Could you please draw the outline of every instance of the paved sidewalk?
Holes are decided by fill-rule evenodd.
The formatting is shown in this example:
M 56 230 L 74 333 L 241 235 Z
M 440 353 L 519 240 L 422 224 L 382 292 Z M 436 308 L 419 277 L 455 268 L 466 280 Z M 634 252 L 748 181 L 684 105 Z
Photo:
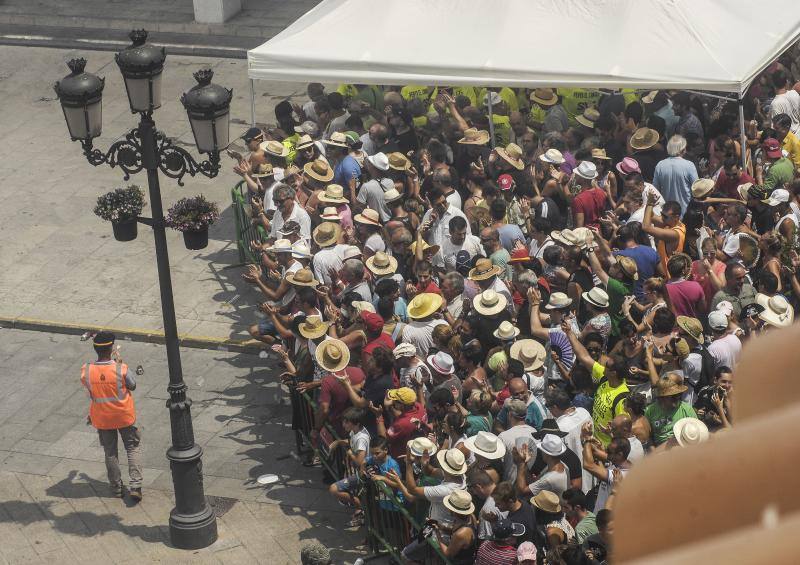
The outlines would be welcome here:
M 114 241 L 111 226 L 92 213 L 98 195 L 133 182 L 146 187 L 146 175 L 142 172 L 125 182 L 121 170 L 88 165 L 79 144 L 70 142 L 61 109 L 53 91 L 52 83 L 69 72 L 64 62 L 79 55 L 88 59 L 88 69 L 106 78 L 103 102 L 103 134 L 94 144 L 103 150 L 137 124 L 131 114 L 121 76 L 111 53 L 23 47 L 4 47 L 0 68 L 0 115 L 4 143 L 0 145 L 0 199 L 0 318 L 23 317 L 60 323 L 94 325 L 154 331 L 163 329 L 152 235 L 147 226 L 140 226 L 138 239 L 125 243 Z M 223 155 L 223 168 L 216 179 L 186 177 L 184 187 L 162 176 L 161 185 L 165 210 L 179 198 L 202 193 L 221 205 L 222 219 L 211 227 L 209 247 L 201 251 L 186 251 L 180 232 L 167 230 L 179 333 L 220 338 L 250 338 L 245 329 L 255 321 L 256 292 L 241 280 L 233 217 L 230 207 L 230 189 L 240 178 L 232 172 L 233 161 Z M 192 72 L 211 65 L 217 83 L 233 89 L 231 136 L 241 135 L 250 122 L 250 100 L 245 61 L 168 55 L 163 78 L 163 106 L 155 114 L 158 127 L 197 157 L 190 128 L 179 95 L 194 84 Z M 285 98 L 302 101 L 306 86 L 292 83 L 259 83 L 257 103 L 259 121 L 274 123 L 274 104 Z
M 144 501 L 135 508 L 108 496 L 103 455 L 95 430 L 84 423 L 89 403 L 79 381 L 80 364 L 93 357 L 91 344 L 70 336 L 0 329 L 0 504 L 0 563 L 138 563 L 150 561 L 283 564 L 299 562 L 299 549 L 306 540 L 318 540 L 332 549 L 336 563 L 351 562 L 362 553 L 355 549 L 364 539 L 364 531 L 343 529 L 350 516 L 327 495 L 320 468 L 306 469 L 295 458 L 290 409 L 270 364 L 253 355 L 201 350 L 182 350 L 183 369 L 189 390 L 196 441 L 204 450 L 203 463 L 205 492 L 220 511 L 218 543 L 199 552 L 181 551 L 168 546 L 168 515 L 173 506 L 171 477 L 165 453 L 169 442 L 169 418 L 165 407 L 167 378 L 165 351 L 160 345 L 120 341 L 122 358 L 132 366 L 144 365 L 134 396 L 143 437 Z M 269 487 L 258 485 L 254 479 L 265 473 L 278 474 L 280 482 Z

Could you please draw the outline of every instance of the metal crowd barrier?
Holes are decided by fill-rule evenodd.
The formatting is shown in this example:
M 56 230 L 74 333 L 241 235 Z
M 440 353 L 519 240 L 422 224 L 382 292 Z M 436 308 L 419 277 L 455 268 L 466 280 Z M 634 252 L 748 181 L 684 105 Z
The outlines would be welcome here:
M 399 501 L 390 488 L 382 482 L 371 480 L 361 475 L 362 485 L 358 495 L 364 513 L 368 547 L 375 556 L 387 554 L 398 563 L 402 563 L 401 550 L 411 542 L 422 528 L 423 523 L 415 517 L 427 515 L 427 501 L 419 499 L 411 503 Z M 346 454 L 346 448 L 338 448 L 331 451 L 327 449 L 327 441 L 340 439 L 335 430 L 327 422 L 320 436 L 325 438 L 319 445 L 312 447 L 311 432 L 314 428 L 315 400 L 308 394 L 299 392 L 293 387 L 289 387 L 293 418 L 292 424 L 295 434 L 298 454 L 308 453 L 311 448 L 318 457 L 326 470 L 336 481 L 359 472 L 351 466 Z M 427 540 L 436 555 L 425 564 L 442 564 L 449 565 L 450 561 L 442 554 L 437 544 L 432 537 Z
M 247 194 L 248 190 L 244 181 L 240 181 L 231 189 L 232 207 L 234 215 L 236 234 L 236 239 L 240 262 L 243 263 L 251 263 L 260 264 L 260 258 L 252 250 L 251 244 L 254 242 L 262 243 L 264 236 L 264 230 L 260 227 L 254 225 L 250 211 L 250 206 L 249 199 Z

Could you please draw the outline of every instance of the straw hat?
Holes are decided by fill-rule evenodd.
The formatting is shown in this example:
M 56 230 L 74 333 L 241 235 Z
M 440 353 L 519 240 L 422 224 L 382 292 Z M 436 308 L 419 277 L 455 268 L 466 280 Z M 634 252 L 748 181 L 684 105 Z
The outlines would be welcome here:
M 639 128 L 634 132 L 629 141 L 631 148 L 638 150 L 645 150 L 651 148 L 658 142 L 660 137 L 658 132 L 649 128 Z
M 442 500 L 444 506 L 451 511 L 457 514 L 467 516 L 472 515 L 475 510 L 475 506 L 469 493 L 465 490 L 459 489 L 455 489 Z
M 321 202 L 338 204 L 345 203 L 349 203 L 349 199 L 344 196 L 344 190 L 342 186 L 338 184 L 330 184 L 325 187 L 325 191 L 319 194 L 318 198 Z M 305 166 L 308 167 L 309 163 Z
M 494 460 L 503 458 L 506 452 L 505 444 L 495 434 L 480 430 L 477 434 L 470 437 L 465 440 L 464 445 L 471 451 L 477 455 L 479 455 L 486 459 Z
M 584 179 L 591 180 L 597 178 L 598 174 L 597 168 L 595 164 L 590 161 L 581 161 L 578 165 L 574 170 L 575 174 Z
M 525 371 L 532 371 L 538 369 L 543 366 L 546 356 L 546 351 L 543 345 L 534 339 L 524 339 L 516 342 L 511 346 L 510 353 L 511 358 L 516 360 L 522 363 Z
M 556 165 L 564 164 L 565 160 L 561 152 L 556 149 L 552 148 L 549 149 L 539 156 L 539 159 L 544 162 Z
M 379 251 L 366 260 L 365 265 L 374 275 L 388 275 L 396 272 L 398 264 L 397 258 L 387 255 L 385 252 Z
M 389 168 L 394 170 L 403 171 L 409 170 L 412 166 L 411 161 L 402 153 L 398 152 L 394 152 L 387 155 L 388 159 Z
M 454 361 L 451 355 L 443 351 L 440 351 L 432 355 L 429 355 L 426 359 L 427 364 L 436 372 L 443 375 L 451 375 L 455 374 L 455 370 Z
M 507 321 L 503 321 L 499 326 L 493 333 L 494 337 L 502 341 L 509 341 L 516 338 L 520 333 L 519 328 L 515 327 L 511 322 Z
M 319 316 L 308 316 L 304 322 L 300 324 L 298 329 L 300 334 L 307 339 L 316 339 L 326 334 L 331 324 L 322 320 Z
M 550 106 L 554 105 L 558 102 L 558 98 L 555 92 L 550 88 L 538 88 L 533 91 L 530 96 L 530 100 L 542 106 Z
M 369 208 L 365 208 L 360 214 L 357 214 L 353 217 L 353 221 L 368 225 L 381 226 L 380 217 L 379 213 L 374 210 Z
M 693 182 L 691 186 L 691 192 L 693 197 L 698 199 L 704 197 L 714 189 L 715 183 L 712 179 L 706 178 L 701 178 Z
M 431 245 L 424 241 L 422 242 L 423 248 L 423 253 L 433 256 L 439 251 L 440 247 L 439 245 Z M 418 242 L 414 241 L 408 247 L 412 255 L 416 254 L 417 243 Z
M 510 143 L 504 148 L 496 148 L 497 154 L 519 171 L 524 169 L 524 163 L 522 159 L 523 155 L 523 150 L 516 144 Z
M 635 281 L 639 279 L 638 272 L 638 267 L 634 259 L 630 257 L 625 256 L 621 256 L 617 258 L 620 266 L 624 273 L 631 279 Z
M 584 111 L 582 115 L 576 117 L 575 120 L 581 125 L 590 129 L 594 129 L 595 123 L 600 117 L 600 114 L 598 110 L 592 107 L 587 107 Z
M 700 344 L 704 343 L 703 325 L 698 319 L 686 316 L 678 316 L 676 320 L 677 326 L 691 336 L 696 341 Z
M 335 132 L 331 134 L 330 139 L 323 140 L 324 145 L 346 148 L 348 148 L 347 139 L 345 134 L 341 132 Z
M 598 308 L 608 308 L 609 304 L 609 297 L 605 290 L 598 287 L 593 287 L 589 291 L 585 291 L 581 294 L 583 299 L 590 304 Z
M 777 295 L 770 297 L 760 293 L 756 295 L 756 303 L 765 309 L 758 315 L 760 319 L 775 327 L 782 328 L 790 326 L 793 322 L 794 314 L 793 308 L 783 296 Z
M 475 267 L 470 270 L 468 274 L 469 280 L 478 281 L 486 280 L 501 273 L 502 269 L 497 265 L 492 264 L 491 260 L 487 258 L 481 258 L 476 261 Z
M 317 159 L 306 164 L 303 169 L 304 174 L 311 178 L 320 182 L 328 182 L 334 178 L 334 172 L 329 163 L 321 159 Z
M 362 301 L 352 301 L 351 305 L 354 311 L 360 316 L 364 312 L 372 313 L 376 313 L 375 307 L 371 302 L 360 300 Z
M 569 229 L 565 229 L 563 230 L 556 230 L 552 231 L 550 235 L 553 240 L 566 245 L 570 246 L 575 245 L 579 245 L 579 240 L 578 235 L 573 230 Z
M 332 373 L 340 371 L 348 365 L 350 358 L 350 353 L 349 349 L 345 343 L 337 339 L 326 339 L 318 345 L 315 352 L 315 357 L 319 365 L 327 371 Z
M 673 433 L 679 445 L 683 447 L 690 445 L 695 445 L 703 443 L 709 439 L 709 430 L 704 422 L 694 417 L 686 417 L 678 420 L 673 426 Z
M 642 96 L 641 100 L 643 104 L 652 104 L 654 101 L 659 92 L 658 90 L 654 90 L 643 96 Z
M 285 278 L 287 282 L 295 286 L 300 286 L 315 287 L 319 285 L 319 281 L 315 280 L 312 272 L 310 269 L 302 268 L 292 273 L 288 273 Z
M 342 256 L 342 261 L 346 261 L 349 259 L 359 259 L 363 256 L 363 251 L 359 247 L 352 245 L 347 245 L 343 250 L 341 254 Z
M 432 456 L 438 451 L 438 446 L 432 441 L 426 437 L 419 437 L 408 441 L 407 445 L 413 456 L 421 457 L 425 454 Z
M 558 495 L 550 491 L 542 490 L 535 496 L 530 499 L 530 503 L 534 506 L 548 513 L 556 513 L 561 512 L 560 500 Z
M 307 148 L 313 146 L 314 142 L 310 135 L 304 134 L 299 137 L 296 144 L 296 150 L 302 150 Z
M 562 438 L 554 434 L 546 434 L 543 439 L 537 442 L 537 448 L 544 453 L 553 457 L 557 457 L 563 454 L 567 448 Z
M 275 175 L 272 165 L 269 163 L 261 163 L 256 166 L 251 175 L 254 178 L 263 178 L 273 176 Z
M 459 144 L 476 145 L 484 145 L 489 142 L 490 137 L 488 131 L 483 130 L 479 130 L 475 128 L 469 128 L 463 132 L 463 137 L 457 141 Z
M 287 239 L 279 239 L 274 242 L 272 246 L 268 247 L 267 250 L 276 253 L 292 253 L 292 246 L 291 242 Z
M 341 229 L 338 224 L 331 222 L 323 222 L 313 230 L 312 236 L 315 243 L 321 248 L 329 247 L 336 244 L 341 233 Z
M 507 305 L 507 300 L 505 296 L 492 289 L 488 289 L 473 298 L 473 308 L 480 314 L 487 316 L 496 315 L 505 309 Z
M 464 455 L 459 449 L 453 448 L 454 449 L 442 450 L 436 454 L 436 458 L 443 471 L 451 475 L 462 475 L 466 474 L 467 466 Z
M 292 256 L 297 259 L 310 259 L 314 257 L 308 245 L 302 240 L 299 240 L 292 245 Z
M 611 160 L 611 158 L 607 156 L 605 149 L 601 148 L 593 148 L 591 151 L 591 159 Z
M 289 153 L 289 149 L 284 145 L 280 142 L 275 140 L 270 140 L 259 143 L 259 148 L 268 154 L 277 157 L 286 157 Z
M 398 191 L 398 190 L 394 188 L 390 188 L 384 192 L 384 200 L 386 204 L 390 204 L 400 199 L 402 196 Z
M 555 292 L 550 295 L 549 303 L 545 307 L 545 309 L 550 310 L 562 309 L 568 307 L 572 304 L 572 300 L 564 293 L 560 292 Z
M 430 316 L 441 308 L 444 299 L 441 295 L 433 293 L 420 293 L 413 298 L 409 303 L 407 309 L 407 314 L 409 318 L 416 320 L 425 318 Z
M 624 157 L 620 162 L 615 165 L 616 170 L 622 175 L 626 176 L 632 173 L 640 173 L 641 175 L 641 170 L 638 161 L 631 157 Z
M 656 386 L 655 396 L 660 397 L 664 397 L 680 395 L 687 391 L 688 387 L 682 383 L 682 378 L 673 374 L 668 374 L 660 378 Z M 679 378 L 681 382 L 677 382 Z
M 335 207 L 325 207 L 320 217 L 324 220 L 332 222 L 340 222 L 341 219 Z
M 398 402 L 404 405 L 414 405 L 417 399 L 417 395 L 414 390 L 408 387 L 401 387 L 396 389 L 391 389 L 387 391 L 386 395 L 388 399 L 394 402 Z

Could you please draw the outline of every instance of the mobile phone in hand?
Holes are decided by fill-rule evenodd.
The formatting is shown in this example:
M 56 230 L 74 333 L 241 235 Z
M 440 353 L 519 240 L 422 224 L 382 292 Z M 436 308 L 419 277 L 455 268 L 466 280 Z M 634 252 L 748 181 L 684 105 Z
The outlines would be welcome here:
M 228 156 L 237 161 L 238 162 L 243 160 L 243 158 L 242 154 L 237 151 L 229 149 L 227 151 Z

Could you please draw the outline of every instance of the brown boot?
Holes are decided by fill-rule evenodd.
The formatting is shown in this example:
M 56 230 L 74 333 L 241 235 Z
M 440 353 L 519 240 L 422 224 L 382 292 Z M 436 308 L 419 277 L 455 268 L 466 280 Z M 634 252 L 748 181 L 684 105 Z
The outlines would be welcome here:
M 143 497 L 141 488 L 133 488 L 129 489 L 129 494 L 131 499 L 137 502 L 141 501 Z

